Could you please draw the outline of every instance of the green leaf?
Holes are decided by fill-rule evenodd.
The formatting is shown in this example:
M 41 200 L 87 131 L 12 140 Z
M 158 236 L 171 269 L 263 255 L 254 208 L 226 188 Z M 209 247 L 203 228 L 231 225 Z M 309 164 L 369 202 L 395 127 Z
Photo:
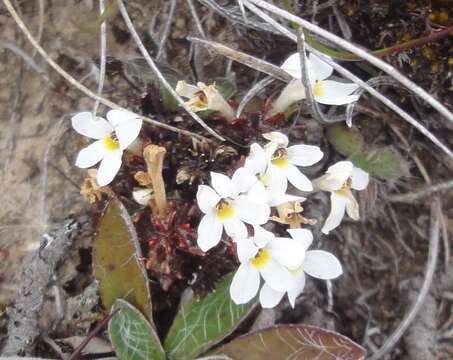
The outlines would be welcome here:
M 191 359 L 204 352 L 230 334 L 252 310 L 256 304 L 256 300 L 253 300 L 247 304 L 241 305 L 237 305 L 232 302 L 229 293 L 229 289 L 233 275 L 231 274 L 224 277 L 219 283 L 216 290 L 200 300 L 193 298 L 181 304 L 179 311 L 168 333 L 164 343 L 164 347 L 170 359 Z
M 272 360 L 294 359 L 309 360 L 357 360 L 364 359 L 366 355 L 366 350 L 346 337 L 334 332 L 313 326 L 305 325 L 282 325 L 272 327 L 252 333 L 236 338 L 229 343 L 217 349 L 208 355 L 219 354 L 223 354 L 234 360 L 261 360 L 265 359 Z
M 152 322 L 152 309 L 150 293 L 146 271 L 141 261 L 142 255 L 134 226 L 125 208 L 119 200 L 113 198 L 107 206 L 99 222 L 98 233 L 94 243 L 94 275 L 100 282 L 100 296 L 105 307 L 110 308 L 117 298 L 125 299 L 140 310 L 145 317 Z
M 215 78 L 213 81 L 209 81 L 208 84 L 215 84 L 219 92 L 223 97 L 224 98 L 228 100 L 229 99 L 233 96 L 236 90 L 235 85 L 227 79 L 225 78 Z
M 343 125 L 337 125 L 327 128 L 327 139 L 337 151 L 341 154 L 345 156 L 349 156 L 362 150 L 363 146 L 363 138 L 361 134 L 356 130 L 350 129 Z
M 118 298 L 113 305 L 111 311 L 119 310 L 111 319 L 108 326 L 108 332 L 110 340 L 115 351 L 119 358 L 123 360 L 165 360 L 165 354 L 163 350 L 158 337 L 153 328 L 140 311 L 126 301 Z
M 354 165 L 364 170 L 374 176 L 386 179 L 397 179 L 408 174 L 408 165 L 401 155 L 393 149 L 389 147 L 385 147 L 381 148 L 377 148 L 364 151 L 351 155 L 350 158 Z

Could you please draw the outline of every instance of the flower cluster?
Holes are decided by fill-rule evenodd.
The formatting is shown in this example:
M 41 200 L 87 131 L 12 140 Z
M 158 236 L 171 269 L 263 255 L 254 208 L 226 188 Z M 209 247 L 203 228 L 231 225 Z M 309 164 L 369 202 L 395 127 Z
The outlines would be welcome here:
M 308 250 L 314 239 L 310 230 L 299 228 L 288 229 L 289 237 L 277 237 L 271 232 L 262 227 L 270 220 L 271 208 L 295 204 L 305 200 L 305 198 L 287 193 L 288 183 L 301 192 L 322 191 L 331 191 L 331 212 L 321 230 L 326 234 L 340 224 L 345 210 L 352 219 L 358 219 L 358 206 L 350 189 L 363 190 L 368 184 L 368 175 L 364 171 L 354 167 L 350 161 L 341 161 L 327 169 L 326 174 L 312 181 L 300 171 L 299 167 L 310 166 L 320 161 L 323 155 L 319 147 L 311 145 L 290 145 L 287 136 L 279 132 L 273 132 L 262 135 L 269 141 L 263 147 L 257 143 L 251 145 L 250 152 L 243 167 L 236 170 L 231 178 L 215 172 L 211 172 L 211 186 L 200 185 L 197 194 L 198 205 L 204 214 L 198 227 L 198 245 L 203 251 L 207 251 L 221 242 L 223 231 L 235 242 L 240 265 L 234 276 L 230 289 L 231 299 L 238 304 L 248 303 L 260 290 L 259 297 L 262 306 L 267 308 L 276 306 L 286 293 L 293 308 L 297 297 L 303 290 L 305 282 L 305 274 L 318 278 L 328 280 L 335 278 L 342 274 L 341 264 L 335 256 L 323 250 Z

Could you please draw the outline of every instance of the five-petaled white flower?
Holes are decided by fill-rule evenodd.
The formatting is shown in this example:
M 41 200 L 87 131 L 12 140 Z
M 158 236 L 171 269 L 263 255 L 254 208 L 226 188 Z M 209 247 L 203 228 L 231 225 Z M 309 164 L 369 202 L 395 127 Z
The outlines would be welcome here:
M 87 137 L 97 140 L 80 151 L 76 160 L 76 166 L 83 168 L 89 168 L 100 162 L 99 168 L 97 172 L 97 181 L 99 186 L 104 186 L 109 184 L 118 172 L 121 166 L 123 152 L 138 136 L 143 122 L 134 114 L 130 112 L 118 110 L 110 110 L 107 114 L 107 120 L 100 117 L 94 117 L 91 112 L 81 112 L 71 118 L 72 126 L 76 132 Z
M 353 220 L 359 220 L 359 206 L 350 189 L 359 190 L 363 190 L 367 187 L 369 180 L 369 174 L 359 168 L 353 166 L 352 162 L 348 161 L 340 161 L 326 169 L 326 174 L 313 181 L 316 190 L 327 191 L 331 192 L 331 211 L 322 229 L 323 234 L 327 234 L 341 223 L 343 217 L 346 211 Z
M 302 191 L 312 191 L 313 187 L 311 182 L 296 166 L 310 166 L 318 162 L 323 157 L 323 153 L 319 147 L 311 145 L 293 145 L 288 147 L 288 140 L 287 136 L 279 132 L 271 132 L 262 135 L 270 141 L 265 147 L 266 151 L 270 154 L 269 172 L 281 171 L 293 186 Z
M 247 237 L 247 230 L 245 223 L 256 225 L 260 225 L 267 222 L 270 214 L 270 208 L 265 202 L 264 198 L 261 203 L 253 200 L 245 194 L 256 181 L 256 177 L 252 175 L 243 168 L 239 168 L 233 175 L 231 179 L 225 175 L 219 173 L 211 172 L 211 181 L 212 187 L 204 185 L 199 186 L 197 194 L 197 201 L 200 208 L 204 215 L 198 227 L 198 236 L 197 241 L 198 245 L 203 251 L 207 251 L 219 243 L 221 239 L 223 228 L 225 228 L 226 233 L 234 239 Z
M 192 111 L 197 112 L 208 110 L 216 111 L 222 114 L 227 120 L 231 120 L 236 117 L 233 109 L 220 93 L 215 84 L 207 85 L 199 81 L 196 86 L 188 84 L 184 81 L 178 81 L 176 88 L 176 92 L 181 96 L 189 99 L 186 103 Z
M 342 266 L 336 257 L 331 253 L 321 250 L 307 250 L 313 242 L 313 234 L 307 229 L 288 229 L 293 241 L 303 248 L 301 255 L 303 259 L 300 265 L 288 269 L 293 279 L 293 287 L 285 291 L 279 291 L 274 288 L 267 282 L 263 285 L 260 294 L 260 302 L 263 308 L 273 308 L 278 304 L 286 293 L 287 293 L 290 304 L 294 308 L 296 299 L 303 291 L 305 284 L 305 273 L 313 277 L 325 280 L 330 280 L 336 278 L 342 274 Z
M 267 285 L 276 291 L 285 292 L 291 289 L 295 286 L 294 279 L 290 272 L 289 268 L 296 268 L 300 266 L 303 260 L 304 248 L 301 243 L 288 238 L 281 238 L 275 237 L 272 233 L 257 226 L 254 226 L 254 236 L 236 240 L 238 257 L 241 263 L 233 278 L 230 288 L 230 295 L 233 301 L 237 304 L 244 304 L 251 300 L 258 292 L 260 285 L 260 278 L 262 277 Z
M 310 53 L 307 59 L 308 75 L 311 88 L 315 101 L 323 104 L 332 105 L 344 105 L 358 100 L 358 95 L 349 95 L 359 87 L 356 83 L 348 83 L 331 80 L 325 80 L 333 74 L 333 67 L 328 64 L 315 55 Z M 299 53 L 295 53 L 288 57 L 280 67 L 296 79 L 301 79 L 302 75 L 300 59 Z
M 274 166 L 269 166 L 271 162 L 271 154 L 258 144 L 255 143 L 251 145 L 249 155 L 246 159 L 244 166 L 244 168 L 256 176 L 257 180 L 256 184 L 252 187 L 248 193 L 251 197 L 258 200 L 263 198 L 271 206 L 277 206 L 286 202 L 302 200 L 305 198 L 286 194 L 287 186 L 287 180 L 285 174 L 276 167 Z

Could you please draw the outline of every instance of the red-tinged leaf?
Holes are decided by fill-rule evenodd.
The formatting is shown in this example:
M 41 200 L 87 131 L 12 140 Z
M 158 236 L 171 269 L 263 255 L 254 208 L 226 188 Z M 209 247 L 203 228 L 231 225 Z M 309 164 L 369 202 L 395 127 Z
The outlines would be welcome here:
M 99 223 L 98 233 L 94 243 L 94 270 L 95 276 L 100 282 L 100 293 L 103 304 L 106 308 L 110 308 L 117 299 L 124 299 L 134 306 L 152 323 L 152 307 L 147 275 L 141 260 L 142 256 L 135 229 L 127 211 L 120 201 L 116 199 L 112 199 L 106 208 Z
M 280 325 L 265 329 L 236 338 L 229 343 L 222 346 L 210 353 L 210 355 L 219 354 L 225 355 L 233 360 L 260 360 L 264 359 L 281 360 L 287 359 L 296 360 L 360 360 L 365 358 L 366 354 L 366 350 L 348 338 L 335 332 L 308 325 Z

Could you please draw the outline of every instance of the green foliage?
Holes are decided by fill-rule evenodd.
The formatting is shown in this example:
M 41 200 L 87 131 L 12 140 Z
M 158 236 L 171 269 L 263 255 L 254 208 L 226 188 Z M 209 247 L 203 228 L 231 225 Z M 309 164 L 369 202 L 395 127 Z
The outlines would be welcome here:
M 226 275 L 219 283 L 216 290 L 200 300 L 193 298 L 180 305 L 179 311 L 165 339 L 164 347 L 170 359 L 191 359 L 204 352 L 220 341 L 232 332 L 250 312 L 256 303 L 256 301 L 252 301 L 244 305 L 237 305 L 233 303 L 229 295 L 229 289 L 233 275 Z
M 354 165 L 364 170 L 373 176 L 385 179 L 397 179 L 408 174 L 408 167 L 407 163 L 397 151 L 391 147 L 380 147 L 368 148 L 364 143 L 363 136 L 357 130 L 349 129 L 342 125 L 336 125 L 328 128 L 326 136 L 328 140 L 339 153 L 347 157 L 352 161 Z
M 107 206 L 99 222 L 98 233 L 94 243 L 94 270 L 95 276 L 100 282 L 100 296 L 105 307 L 110 308 L 117 299 L 125 299 L 142 312 L 146 318 L 152 321 L 152 308 L 147 275 L 143 265 L 139 260 L 142 256 L 134 226 L 126 210 L 119 200 L 113 198 Z
M 337 333 L 312 326 L 306 325 L 279 325 L 248 334 L 234 339 L 229 343 L 215 350 L 210 355 L 218 355 L 222 354 L 233 360 L 257 360 L 270 359 L 274 360 L 283 359 L 326 360 L 360 360 L 365 358 L 366 354 L 366 350 L 351 340 Z
M 328 140 L 336 150 L 341 154 L 348 157 L 362 150 L 364 141 L 362 135 L 356 130 L 350 129 L 342 125 L 336 125 L 328 128 L 326 134 Z
M 113 347 L 118 357 L 123 360 L 165 360 L 165 354 L 158 338 L 153 328 L 140 311 L 126 301 L 118 298 L 113 305 L 111 311 L 119 310 L 112 318 L 109 323 L 108 330 L 109 337 Z

